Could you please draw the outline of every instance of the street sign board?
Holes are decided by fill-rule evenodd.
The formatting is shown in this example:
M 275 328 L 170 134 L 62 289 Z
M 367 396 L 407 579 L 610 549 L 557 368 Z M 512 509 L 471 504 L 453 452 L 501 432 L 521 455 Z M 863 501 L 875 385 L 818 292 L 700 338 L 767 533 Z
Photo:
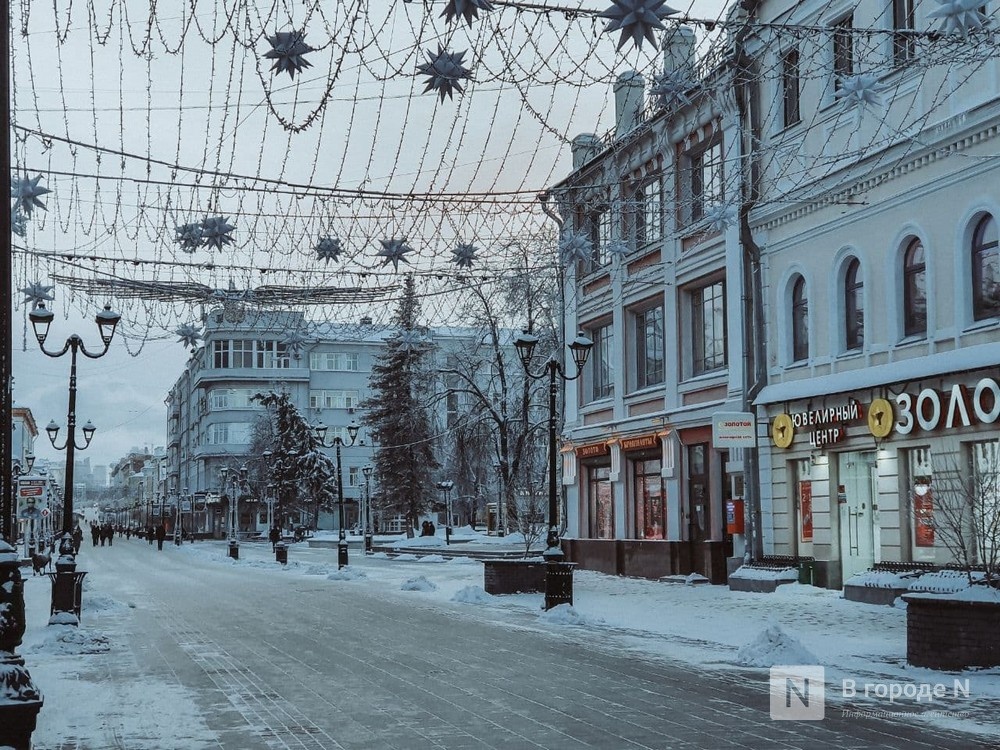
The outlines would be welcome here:
M 720 412 L 713 415 L 712 423 L 713 447 L 721 449 L 730 448 L 747 448 L 756 446 L 756 422 L 754 414 L 746 412 Z

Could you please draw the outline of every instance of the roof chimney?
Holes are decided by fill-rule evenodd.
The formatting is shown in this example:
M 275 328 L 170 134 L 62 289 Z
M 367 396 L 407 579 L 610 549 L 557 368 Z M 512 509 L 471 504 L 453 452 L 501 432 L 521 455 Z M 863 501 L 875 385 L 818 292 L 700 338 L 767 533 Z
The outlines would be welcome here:
M 601 148 L 601 143 L 599 138 L 595 134 L 587 133 L 583 133 L 574 137 L 571 143 L 573 169 L 577 170 L 597 155 Z
M 694 30 L 686 26 L 676 25 L 664 37 L 662 45 L 664 62 L 663 69 L 664 73 L 670 73 L 676 71 L 684 70 L 690 75 L 693 83 L 695 78 L 696 68 L 695 64 L 696 60 L 695 47 L 696 40 Z
M 643 109 L 643 102 L 644 80 L 641 74 L 635 71 L 626 71 L 619 75 L 614 90 L 616 109 L 616 120 L 615 137 L 619 138 L 633 130 L 637 125 Z

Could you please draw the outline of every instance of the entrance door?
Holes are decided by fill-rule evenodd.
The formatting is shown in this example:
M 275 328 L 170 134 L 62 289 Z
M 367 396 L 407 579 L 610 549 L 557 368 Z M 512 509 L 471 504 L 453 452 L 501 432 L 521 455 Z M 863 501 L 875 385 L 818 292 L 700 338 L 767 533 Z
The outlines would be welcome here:
M 709 444 L 703 443 L 688 446 L 688 487 L 689 539 L 693 542 L 710 541 L 712 534 L 711 501 L 709 487 Z
M 878 512 L 876 488 L 877 467 L 874 453 L 839 453 L 839 485 L 837 489 L 837 500 L 839 509 L 842 574 L 845 581 L 851 576 L 870 569 L 876 560 L 875 545 L 875 527 Z

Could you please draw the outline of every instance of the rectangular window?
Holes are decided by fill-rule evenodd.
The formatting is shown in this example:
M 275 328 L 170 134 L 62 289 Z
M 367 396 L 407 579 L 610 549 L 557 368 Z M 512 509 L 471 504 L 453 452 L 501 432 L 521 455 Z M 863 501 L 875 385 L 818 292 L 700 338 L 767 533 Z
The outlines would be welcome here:
M 208 443 L 214 445 L 228 444 L 231 445 L 247 445 L 250 443 L 251 427 L 250 423 L 217 423 L 209 426 L 208 439 Z
M 723 281 L 719 281 L 694 290 L 690 294 L 691 306 L 692 336 L 692 374 L 697 375 L 726 367 L 725 316 L 725 286 Z
M 800 103 L 799 52 L 797 48 L 788 49 L 781 57 L 781 64 L 782 99 L 783 107 L 783 127 L 790 127 L 800 122 Z
M 844 80 L 854 74 L 853 29 L 853 15 L 847 15 L 833 25 L 833 62 L 834 84 L 835 90 L 839 90 Z
M 666 539 L 666 507 L 660 461 L 656 460 L 635 461 L 635 517 L 636 523 L 635 536 L 639 539 Z
M 614 539 L 614 508 L 612 486 L 610 480 L 610 467 L 589 467 L 588 473 L 592 519 L 591 527 L 593 538 L 604 539 Z
M 213 367 L 217 369 L 225 369 L 229 367 L 229 341 L 221 341 L 217 340 L 213 342 Z
M 355 408 L 359 400 L 359 391 L 355 390 L 311 390 L 309 394 L 309 404 L 310 408 L 328 409 L 338 409 Z
M 640 184 L 633 192 L 633 211 L 635 230 L 635 241 L 637 247 L 654 242 L 662 238 L 664 230 L 663 219 L 663 179 L 658 177 Z
M 360 476 L 361 474 L 360 467 L 354 466 L 348 467 L 348 485 L 351 487 L 356 487 L 360 486 Z
M 275 341 L 257 341 L 257 347 L 256 366 L 260 368 L 273 369 L 290 367 L 290 358 L 288 348 L 286 344 Z
M 230 367 L 235 369 L 238 368 L 253 368 L 254 364 L 254 360 L 255 340 L 246 339 L 244 340 L 235 340 L 231 341 Z
M 640 389 L 664 382 L 664 319 L 662 305 L 636 313 L 634 317 L 635 323 L 636 369 L 636 387 Z
M 912 33 L 915 29 L 914 20 L 914 0 L 892 0 L 893 22 L 893 27 L 896 32 L 893 36 L 893 63 L 898 66 L 905 64 L 914 58 L 915 48 L 915 39 Z
M 591 260 L 586 271 L 593 271 L 605 265 L 609 262 L 607 247 L 611 240 L 611 229 L 612 225 L 610 208 L 604 207 L 588 214 L 586 218 L 586 229 L 591 243 L 592 251 Z
M 209 399 L 211 409 L 238 409 L 255 408 L 260 405 L 251 399 L 256 392 L 254 389 L 224 389 L 213 389 L 210 393 Z
M 338 352 L 310 352 L 310 369 L 314 370 L 333 371 L 342 371 L 357 372 L 359 369 L 359 357 L 358 353 Z
M 592 372 L 592 396 L 594 400 L 610 397 L 613 393 L 613 326 L 609 324 L 588 332 L 594 344 L 590 357 Z
M 721 141 L 716 142 L 692 154 L 690 158 L 690 168 L 691 220 L 696 221 L 702 218 L 707 210 L 722 203 L 724 199 L 724 174 L 723 149 Z

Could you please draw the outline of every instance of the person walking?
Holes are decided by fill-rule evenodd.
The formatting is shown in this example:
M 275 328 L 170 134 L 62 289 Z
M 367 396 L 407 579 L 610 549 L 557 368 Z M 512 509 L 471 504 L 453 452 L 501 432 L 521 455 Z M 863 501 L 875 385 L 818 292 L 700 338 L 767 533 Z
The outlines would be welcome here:
M 83 534 L 82 530 L 78 524 L 74 529 L 72 533 L 72 540 L 74 548 L 74 553 L 78 555 L 82 542 L 83 538 Z
M 156 528 L 155 534 L 157 543 L 157 547 L 160 552 L 163 548 L 163 543 L 166 535 L 166 531 L 164 526 L 161 522 Z
M 94 547 L 98 546 L 100 534 L 100 526 L 92 521 L 90 523 L 90 530 L 92 538 L 92 543 Z
M 269 540 L 272 545 L 272 552 L 274 552 L 277 544 L 281 538 L 281 532 L 278 526 L 276 525 L 270 529 L 269 534 Z

